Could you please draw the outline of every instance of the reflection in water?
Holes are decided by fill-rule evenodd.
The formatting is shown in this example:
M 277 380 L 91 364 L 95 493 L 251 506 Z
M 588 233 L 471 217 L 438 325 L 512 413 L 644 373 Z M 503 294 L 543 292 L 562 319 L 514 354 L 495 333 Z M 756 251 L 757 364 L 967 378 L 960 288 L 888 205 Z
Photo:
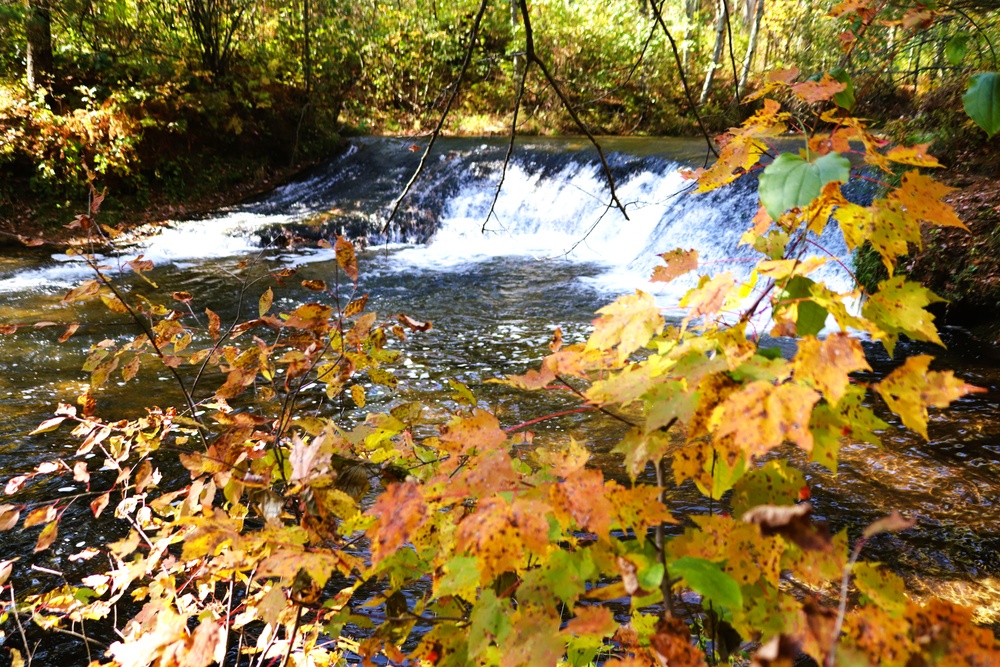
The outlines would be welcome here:
M 685 156 L 620 156 L 615 164 L 627 177 L 621 191 L 648 205 L 631 223 L 612 218 L 570 256 L 553 256 L 552 248 L 565 249 L 602 214 L 592 197 L 578 194 L 581 187 L 600 198 L 603 187 L 579 153 L 545 146 L 518 163 L 498 216 L 506 231 L 484 239 L 479 234 L 491 194 L 489 160 L 478 156 L 475 142 L 454 142 L 445 147 L 457 155 L 429 177 L 428 191 L 441 186 L 433 205 L 439 235 L 428 246 L 392 245 L 362 254 L 360 291 L 371 295 L 370 309 L 382 315 L 403 312 L 434 323 L 434 329 L 401 344 L 400 389 L 391 397 L 373 387 L 368 393 L 370 411 L 404 399 L 434 406 L 443 421 L 454 407 L 447 378 L 464 381 L 507 427 L 574 406 L 574 397 L 558 392 L 521 393 L 486 381 L 537 366 L 557 325 L 567 341 L 584 339 L 595 310 L 621 291 L 642 283 L 655 254 L 689 242 L 714 262 L 740 258 L 731 235 L 749 221 L 748 191 L 733 189 L 714 199 L 696 200 L 666 197 L 680 186 L 670 165 Z M 842 449 L 840 473 L 833 475 L 791 450 L 783 451 L 809 474 L 817 514 L 855 539 L 865 525 L 894 509 L 918 519 L 918 528 L 903 535 L 879 535 L 866 547 L 865 556 L 882 560 L 907 577 L 917 594 L 932 593 L 980 605 L 980 620 L 1000 624 L 1000 508 L 1000 417 L 996 410 L 1000 384 L 999 357 L 955 332 L 948 332 L 950 351 L 902 346 L 904 354 L 944 354 L 939 366 L 990 390 L 933 415 L 927 444 L 892 420 L 881 450 L 866 444 L 849 444 Z M 25 436 L 62 401 L 71 402 L 85 386 L 87 374 L 80 370 L 88 347 L 106 338 L 123 340 L 136 334 L 128 323 L 99 304 L 61 305 L 66 286 L 85 276 L 85 269 L 62 258 L 51 260 L 31 255 L 0 263 L 4 323 L 55 322 L 56 326 L 21 329 L 0 345 L 0 481 L 59 455 L 69 461 L 76 448 L 63 433 Z M 130 278 L 131 290 L 166 303 L 172 291 L 191 291 L 196 314 L 211 306 L 227 322 L 236 316 L 237 255 L 253 247 L 252 236 L 269 225 L 299 220 L 311 213 L 337 205 L 347 225 L 359 211 L 376 209 L 405 166 L 402 157 L 378 173 L 366 162 L 393 152 L 392 141 L 374 142 L 346 156 L 340 170 L 328 169 L 256 206 L 216 220 L 181 224 L 141 247 L 159 266 L 150 276 L 161 289 Z M 620 424 L 594 414 L 569 415 L 535 425 L 534 447 L 562 443 L 569 434 L 592 445 L 596 462 L 614 476 L 625 476 L 617 458 L 608 454 L 622 434 Z M 5 554 L 23 554 L 24 561 L 74 573 L 67 557 L 87 544 L 118 537 L 120 525 L 82 520 L 64 523 L 53 551 L 29 557 L 35 536 L 30 530 L 4 534 Z M 167 375 L 151 365 L 130 385 L 115 380 L 97 392 L 98 412 L 109 419 L 139 415 L 149 403 L 180 405 L 181 396 Z M 337 267 L 325 250 L 268 250 L 264 261 L 270 268 L 301 264 L 297 279 L 333 279 Z M 25 499 L 72 498 L 83 486 L 44 478 L 33 483 Z M 671 504 L 677 513 L 703 511 L 704 499 L 686 485 L 672 493 Z M 313 298 L 312 294 L 293 286 L 274 289 L 278 308 Z M 894 367 L 874 345 L 868 351 L 878 376 Z M 66 326 L 75 320 L 83 324 L 67 343 L 55 342 Z M 175 453 L 163 452 L 159 464 L 182 480 L 186 473 L 170 466 Z M 346 424 L 364 417 L 357 409 L 336 404 Z M 87 515 L 86 500 L 70 504 L 69 515 Z M 255 309 L 262 283 L 244 310 Z M 531 206 L 518 208 L 516 197 L 530 197 Z M 365 173 L 373 194 L 361 195 Z M 30 577 L 17 585 L 32 588 Z M 663 292 L 665 303 L 677 296 Z

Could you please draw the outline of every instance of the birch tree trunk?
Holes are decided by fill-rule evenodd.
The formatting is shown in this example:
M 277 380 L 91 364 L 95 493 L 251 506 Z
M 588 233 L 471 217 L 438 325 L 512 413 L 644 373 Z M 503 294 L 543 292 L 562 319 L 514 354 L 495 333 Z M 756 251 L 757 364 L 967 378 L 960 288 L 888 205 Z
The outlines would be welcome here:
M 745 91 L 747 84 L 758 41 L 759 32 L 765 5 L 765 0 L 757 0 L 752 25 L 751 23 L 748 45 L 745 57 L 742 64 L 742 68 L 739 85 L 740 91 Z
M 27 0 L 27 14 L 25 23 L 26 49 L 26 74 L 28 90 L 33 91 L 45 82 L 51 74 L 53 65 L 51 34 L 51 11 L 49 0 Z
M 703 87 L 698 104 L 701 105 L 705 104 L 714 78 L 715 72 L 721 65 L 723 50 L 725 39 L 726 17 L 727 13 L 726 0 L 718 0 L 716 9 L 717 13 L 716 20 L 716 37 L 712 60 L 707 71 Z

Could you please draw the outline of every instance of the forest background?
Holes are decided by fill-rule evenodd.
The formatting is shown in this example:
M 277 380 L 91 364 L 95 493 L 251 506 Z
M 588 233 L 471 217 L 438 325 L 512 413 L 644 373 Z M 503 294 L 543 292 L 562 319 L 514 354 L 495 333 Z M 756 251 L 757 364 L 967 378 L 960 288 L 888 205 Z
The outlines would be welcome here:
M 633 485 L 623 486 L 587 465 L 588 450 L 571 439 L 562 450 L 534 449 L 458 382 L 446 422 L 415 402 L 367 413 L 363 423 L 342 423 L 308 400 L 310 389 L 365 409 L 367 386 L 395 387 L 393 344 L 431 326 L 408 316 L 379 321 L 357 290 L 359 266 L 350 241 L 334 238 L 339 281 L 302 281 L 317 299 L 279 313 L 273 295 L 294 272 L 240 263 L 240 304 L 254 296 L 256 316 L 224 324 L 209 307 L 202 327 L 189 292 L 158 293 L 141 256 L 113 276 L 88 246 L 78 247 L 95 272 L 61 303 L 100 302 L 139 332 L 97 342 L 83 365 L 91 384 L 72 404 L 59 404 L 32 436 L 71 426 L 78 457 L 100 450 L 103 468 L 55 459 L 7 480 L 0 530 L 40 528 L 35 552 L 51 547 L 67 506 L 57 501 L 19 503 L 18 492 L 41 476 L 65 473 L 84 485 L 95 518 L 109 507 L 131 527 L 125 539 L 83 550 L 79 558 L 107 557 L 108 570 L 14 601 L 2 618 L 22 639 L 9 653 L 16 665 L 32 661 L 28 633 L 57 632 L 77 639 L 95 661 L 120 665 L 333 664 L 344 661 L 453 664 L 787 665 L 806 656 L 823 665 L 997 664 L 998 642 L 960 603 L 910 598 L 890 568 L 858 559 L 869 540 L 914 526 L 896 513 L 865 528 L 831 535 L 811 519 L 808 488 L 788 449 L 833 471 L 845 436 L 878 442 L 877 404 L 926 438 L 930 410 L 980 391 L 915 354 L 883 377 L 871 378 L 858 331 L 893 354 L 900 337 L 940 344 L 928 289 L 906 279 L 920 259 L 902 259 L 912 248 L 946 242 L 966 226 L 945 198 L 956 193 L 920 171 L 943 166 L 928 150 L 965 169 L 972 184 L 992 168 L 988 143 L 1000 128 L 992 2 L 882 2 L 552 3 L 275 3 L 189 0 L 183 4 L 34 2 L 4 5 L 3 184 L 11 238 L 31 246 L 60 240 L 46 222 L 74 218 L 73 231 L 115 233 L 141 210 L 217 204 L 217 191 L 265 185 L 340 147 L 342 132 L 424 132 L 454 104 L 448 132 L 500 132 L 520 107 L 523 132 L 723 133 L 712 147 L 719 162 L 690 175 L 705 192 L 759 170 L 761 207 L 745 237 L 762 256 L 747 284 L 726 273 L 703 277 L 683 300 L 688 316 L 668 324 L 650 296 L 637 291 L 600 310 L 588 342 L 564 346 L 558 331 L 540 368 L 503 381 L 515 389 L 568 391 L 581 412 L 605 414 L 629 427 L 618 448 Z M 144 418 L 112 420 L 98 415 L 94 392 L 116 373 L 128 382 L 148 365 L 163 365 L 184 391 L 185 406 L 150 406 Z M 853 292 L 835 293 L 807 276 L 826 260 L 803 257 L 808 238 L 829 220 L 876 266 Z M 685 515 L 682 530 L 663 504 L 671 483 L 692 484 L 708 498 L 708 513 Z M 680 249 L 664 254 L 653 280 L 669 281 L 699 266 L 696 253 Z M 774 335 L 799 339 L 790 360 L 747 328 L 764 311 Z M 160 455 L 176 449 L 191 481 L 161 489 Z M 845 200 L 839 185 L 855 178 L 875 180 L 882 191 L 869 205 Z M 385 488 L 364 506 L 349 485 L 358 478 L 378 477 Z M 799 125 L 808 148 L 783 153 L 769 142 Z M 956 244 L 983 254 L 997 227 L 984 215 L 986 235 Z M 627 599 L 628 621 L 605 603 Z M 87 627 L 108 630 L 104 643 L 87 635 Z M 646 468 L 655 470 L 655 485 L 637 481 Z M 923 226 L 946 228 L 925 243 Z M 829 316 L 839 331 L 818 337 Z M 0 562 L 5 581 L 17 562 Z

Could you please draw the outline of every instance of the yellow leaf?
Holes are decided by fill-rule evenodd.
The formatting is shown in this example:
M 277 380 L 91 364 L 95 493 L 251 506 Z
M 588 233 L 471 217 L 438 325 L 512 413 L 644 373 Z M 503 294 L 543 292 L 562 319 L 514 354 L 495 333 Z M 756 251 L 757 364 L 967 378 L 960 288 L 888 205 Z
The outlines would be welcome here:
M 258 307 L 259 316 L 261 317 L 268 312 L 273 302 L 273 290 L 269 287 L 261 296 L 259 300 Z
M 807 103 L 812 104 L 823 101 L 829 100 L 837 94 L 845 90 L 846 84 L 836 80 L 829 73 L 825 73 L 820 81 L 807 81 L 795 84 L 791 86 L 792 92 Z
M 881 283 L 878 291 L 870 297 L 863 307 L 863 315 L 881 329 L 884 344 L 889 354 L 893 353 L 898 334 L 902 333 L 917 340 L 936 343 L 943 346 L 934 323 L 934 316 L 925 309 L 926 305 L 943 300 L 919 284 L 907 281 L 901 276 L 896 276 Z
M 617 347 L 618 363 L 624 362 L 632 352 L 646 345 L 652 337 L 662 330 L 664 321 L 657 307 L 653 296 L 637 290 L 636 294 L 622 296 L 613 303 L 597 311 L 602 316 L 594 321 L 594 330 L 587 342 L 587 350 L 609 350 Z
M 362 386 L 356 384 L 351 386 L 350 393 L 353 401 L 354 401 L 358 408 L 364 408 L 366 401 L 366 397 L 365 392 Z
M 690 291 L 681 299 L 680 306 L 689 308 L 689 312 L 684 319 L 684 325 L 695 319 L 714 315 L 722 308 L 727 296 L 736 283 L 733 275 L 728 271 L 710 278 L 705 275 L 696 288 Z
M 757 381 L 748 384 L 728 397 L 723 405 L 723 410 L 716 434 L 716 441 L 729 437 L 738 449 L 754 456 L 761 455 L 779 446 L 785 441 L 790 441 L 809 453 L 812 449 L 813 439 L 808 427 L 813 406 L 819 399 L 818 393 L 804 386 L 788 383 L 776 387 L 769 382 Z
M 697 192 L 701 193 L 711 191 L 734 181 L 759 162 L 762 155 L 769 149 L 763 141 L 742 136 L 731 139 L 720 151 L 719 156 L 714 165 L 699 175 Z
M 952 371 L 938 372 L 928 370 L 932 357 L 928 355 L 918 355 L 907 359 L 907 361 L 874 387 L 886 402 L 890 409 L 898 415 L 904 424 L 927 439 L 928 407 L 946 408 L 951 402 L 968 394 L 987 391 L 954 377 Z
M 894 162 L 923 167 L 941 168 L 944 166 L 933 156 L 927 153 L 930 142 L 924 144 L 920 144 L 913 146 L 897 146 L 892 149 L 886 154 L 886 158 Z
M 808 384 L 821 392 L 830 405 L 836 405 L 844 395 L 850 382 L 849 373 L 862 370 L 871 370 L 866 360 L 860 342 L 845 333 L 837 332 L 821 341 L 811 336 L 803 338 L 800 342 L 793 366 L 795 378 Z
M 900 187 L 889 195 L 890 200 L 896 202 L 906 210 L 909 215 L 918 220 L 937 226 L 952 226 L 968 230 L 964 223 L 960 220 L 951 205 L 940 200 L 957 189 L 942 184 L 914 170 L 903 175 Z
M 40 533 L 34 549 L 35 552 L 43 551 L 49 548 L 56 538 L 58 531 L 58 521 L 52 521 L 45 526 Z

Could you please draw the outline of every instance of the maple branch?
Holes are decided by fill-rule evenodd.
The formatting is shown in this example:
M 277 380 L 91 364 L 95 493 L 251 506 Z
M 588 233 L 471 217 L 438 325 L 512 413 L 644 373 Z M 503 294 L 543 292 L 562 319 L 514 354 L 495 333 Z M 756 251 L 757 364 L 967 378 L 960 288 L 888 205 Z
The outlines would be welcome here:
M 468 69 L 476 42 L 480 25 L 488 4 L 488 0 L 481 0 L 480 5 L 469 34 L 469 44 L 466 50 L 462 65 L 444 109 L 431 135 L 429 142 L 422 155 L 418 166 L 406 184 L 403 190 L 395 200 L 381 231 L 382 234 L 387 234 L 389 227 L 403 200 L 409 193 L 424 169 L 427 159 L 440 133 L 460 89 L 462 81 Z
M 583 407 L 575 408 L 549 414 L 523 422 L 514 426 L 508 427 L 502 430 L 508 433 L 514 432 L 523 428 L 555 418 L 568 415 L 594 411 L 600 409 L 595 406 L 585 406 Z
M 860 555 L 861 550 L 867 541 L 867 537 L 862 537 L 857 542 L 842 576 L 840 595 L 840 602 L 838 608 L 838 612 L 834 628 L 831 634 L 831 645 L 825 663 L 826 667 L 833 667 L 834 663 L 837 643 L 842 630 L 846 614 L 846 610 L 848 594 L 848 588 L 852 570 Z
M 551 87 L 576 125 L 586 136 L 590 142 L 597 150 L 609 186 L 611 198 L 626 220 L 630 219 L 616 192 L 615 181 L 602 148 L 587 126 L 582 121 L 543 61 L 539 57 L 535 50 L 531 21 L 527 6 L 526 0 L 518 0 L 525 32 L 525 43 L 526 70 L 532 61 L 536 64 Z
M 606 409 L 600 406 L 595 405 L 594 408 L 598 411 L 608 416 L 629 426 L 636 428 L 639 426 L 638 425 L 625 418 Z M 554 376 L 564 385 L 584 401 L 588 400 L 584 394 L 576 388 L 560 375 Z

